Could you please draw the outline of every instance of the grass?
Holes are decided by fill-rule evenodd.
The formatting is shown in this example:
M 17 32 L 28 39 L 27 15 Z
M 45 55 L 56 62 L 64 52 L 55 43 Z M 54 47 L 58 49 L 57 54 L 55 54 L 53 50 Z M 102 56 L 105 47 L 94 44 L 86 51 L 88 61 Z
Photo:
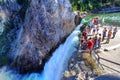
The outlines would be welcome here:
M 85 17 L 86 20 L 91 20 L 96 17 L 99 17 L 100 20 L 99 23 L 102 23 L 102 19 L 104 18 L 104 25 L 111 25 L 116 26 L 120 26 L 120 13 L 106 13 L 108 14 L 102 13 L 104 14 L 91 14 Z

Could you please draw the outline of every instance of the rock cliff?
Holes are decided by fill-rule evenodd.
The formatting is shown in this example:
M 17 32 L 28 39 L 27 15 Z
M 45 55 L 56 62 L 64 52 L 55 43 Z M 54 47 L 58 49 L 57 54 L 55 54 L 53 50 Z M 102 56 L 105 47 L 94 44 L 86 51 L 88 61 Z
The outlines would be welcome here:
M 22 20 L 20 25 L 20 22 L 16 22 L 18 29 L 17 33 L 18 33 L 16 37 L 10 45 L 10 48 L 8 53 L 7 54 L 8 57 L 15 67 L 22 73 L 37 71 L 42 70 L 45 63 L 57 46 L 69 35 L 74 28 L 74 16 L 72 12 L 72 7 L 69 1 L 70 0 L 30 0 L 32 1 L 27 0 L 22 0 L 23 2 L 22 4 L 20 4 L 20 0 L 16 0 L 18 1 L 20 6 L 22 6 L 23 5 L 24 1 L 30 1 L 29 6 L 27 6 L 27 9 L 23 9 L 26 7 L 22 7 L 18 12 L 21 10 L 23 12 L 19 13 L 19 18 Z M 24 19 L 21 17 L 25 17 Z M 25 3 L 24 5 L 26 6 Z M 22 14 L 24 13 L 25 15 Z

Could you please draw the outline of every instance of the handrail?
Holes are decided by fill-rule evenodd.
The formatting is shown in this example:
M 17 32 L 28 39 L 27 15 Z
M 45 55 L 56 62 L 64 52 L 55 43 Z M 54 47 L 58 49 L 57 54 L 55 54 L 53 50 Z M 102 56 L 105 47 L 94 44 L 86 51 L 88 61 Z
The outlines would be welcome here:
M 100 59 L 104 60 L 109 62 L 120 66 L 120 64 L 112 61 L 110 60 L 108 60 L 104 58 L 100 57 Z
M 103 64 L 102 65 L 110 69 L 119 73 L 120 73 L 120 71 L 117 70 L 110 67 Z
M 101 59 L 112 63 L 120 66 L 120 64 L 112 61 L 110 60 L 105 59 L 101 57 L 94 51 L 98 57 L 98 60 L 97 60 L 99 63 L 100 64 L 110 69 L 119 73 L 120 73 L 120 71 L 117 70 L 105 65 L 100 63 L 100 58 Z M 104 69 L 103 66 L 102 68 Z
M 100 62 L 100 56 L 94 51 L 96 50 L 92 50 L 95 52 L 93 53 L 92 54 L 97 62 L 97 63 L 100 67 L 101 68 L 104 70 L 104 69 L 101 63 Z M 97 54 L 98 58 L 96 56 Z M 96 55 L 95 56 L 95 54 L 96 54 Z

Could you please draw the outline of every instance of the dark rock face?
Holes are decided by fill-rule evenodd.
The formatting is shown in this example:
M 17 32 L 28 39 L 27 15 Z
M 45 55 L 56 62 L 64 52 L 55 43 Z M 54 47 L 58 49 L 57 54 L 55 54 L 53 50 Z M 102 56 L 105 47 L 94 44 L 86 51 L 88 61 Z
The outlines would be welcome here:
M 15 62 L 17 62 L 16 66 L 19 71 L 20 69 L 20 73 L 25 73 L 35 71 L 35 72 L 38 71 L 42 70 L 41 63 L 43 65 L 41 62 L 42 57 L 41 59 L 41 57 L 35 48 L 31 46 L 33 45 L 29 44 L 25 46 L 23 50 L 24 52 L 19 56 L 18 56 L 16 60 L 18 60 Z
M 44 67 L 45 62 L 49 56 L 51 51 L 51 50 L 55 49 L 60 42 L 68 35 L 69 35 L 74 28 L 74 16 L 72 12 L 72 8 L 70 3 L 69 0 L 31 0 L 30 7 L 27 9 L 24 21 L 23 22 L 23 26 L 20 27 L 18 36 L 17 37 L 13 43 L 11 45 L 8 56 L 13 63 L 16 68 L 22 73 L 25 73 L 34 71 L 38 71 Z
M 10 48 L 10 46 L 12 50 L 13 48 L 11 47 L 13 45 L 9 43 L 13 43 L 11 42 L 17 43 L 14 41 L 17 37 L 18 39 L 19 30 L 21 27 L 23 22 L 22 21 L 19 14 L 21 11 L 20 11 L 22 7 L 23 6 L 21 6 L 17 3 L 15 2 L 17 1 L 9 0 L 2 0 L 0 4 L 0 14 L 2 13 L 3 15 L 4 16 L 0 15 L 0 19 L 1 17 L 5 17 L 0 21 L 0 25 L 2 21 L 2 26 L 3 30 L 1 34 L 0 35 L 0 62 L 4 62 L 4 60 L 1 60 L 1 58 L 3 55 L 6 59 L 7 57 L 6 55 L 10 53 L 8 53 Z M 0 63 L 0 67 L 2 65 L 4 65 Z M 16 45 L 15 43 L 14 45 Z

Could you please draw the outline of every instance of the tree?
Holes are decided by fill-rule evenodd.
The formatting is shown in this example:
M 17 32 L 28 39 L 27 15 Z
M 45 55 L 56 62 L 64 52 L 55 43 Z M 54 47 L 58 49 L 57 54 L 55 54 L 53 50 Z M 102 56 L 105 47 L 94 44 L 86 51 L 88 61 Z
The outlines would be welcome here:
M 105 4 L 111 3 L 109 4 L 111 5 L 113 5 L 117 6 L 115 5 L 120 6 L 119 2 L 120 4 L 120 0 L 71 0 L 72 6 L 73 6 L 73 10 L 87 11 L 94 9 L 101 9 L 104 5 Z

